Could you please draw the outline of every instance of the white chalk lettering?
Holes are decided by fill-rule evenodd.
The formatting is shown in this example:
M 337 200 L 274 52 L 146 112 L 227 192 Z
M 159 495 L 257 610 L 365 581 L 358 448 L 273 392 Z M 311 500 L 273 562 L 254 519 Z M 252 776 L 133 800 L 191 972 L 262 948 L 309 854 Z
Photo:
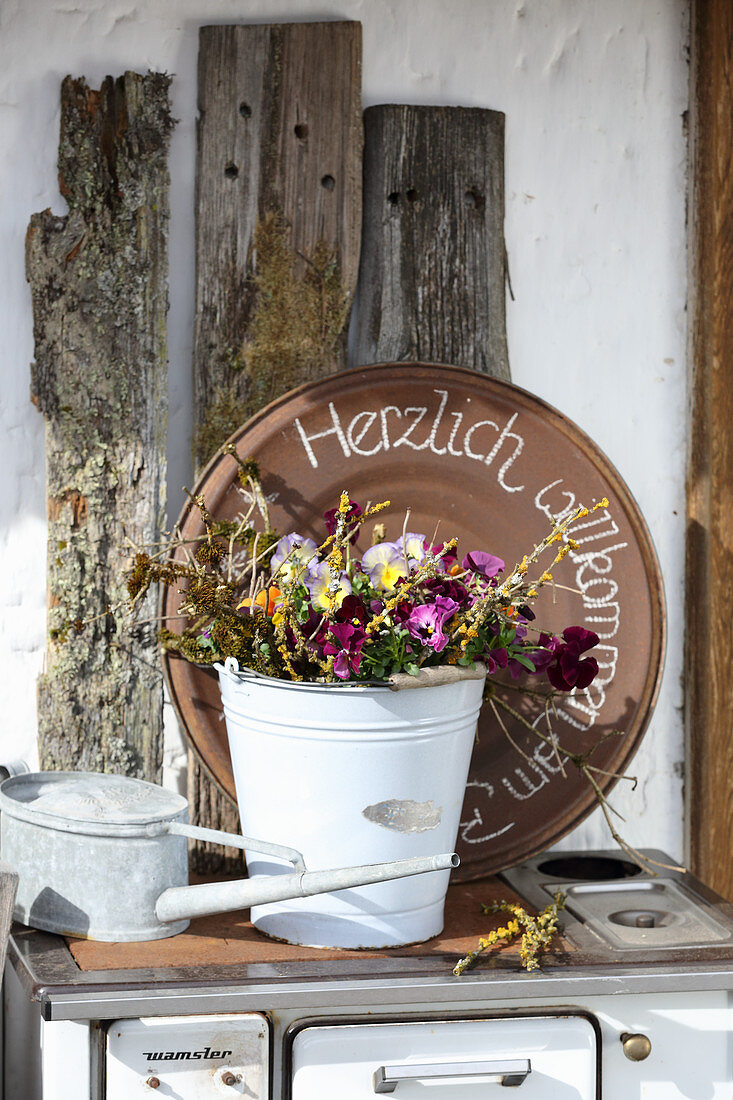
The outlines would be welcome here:
M 448 398 L 448 392 L 444 390 L 436 390 L 433 391 L 441 396 L 441 400 L 439 408 L 433 422 L 429 439 L 431 451 L 439 456 L 447 454 L 447 448 L 436 448 L 435 443 L 435 439 L 443 414 Z
M 562 758 L 559 752 L 552 744 L 546 744 L 539 741 L 534 750 L 532 756 L 539 768 L 544 770 L 552 775 L 562 773 L 563 769 Z M 535 727 L 546 719 L 543 714 L 538 720 L 533 723 Z M 546 735 L 552 738 L 553 735 L 551 730 L 547 730 Z
M 387 423 L 387 414 L 391 412 L 395 413 L 400 419 L 402 416 L 402 411 L 396 406 L 391 405 L 383 407 L 380 411 L 382 437 L 385 451 L 389 449 L 390 445 Z
M 517 790 L 513 783 L 506 777 L 502 777 L 502 783 L 512 796 L 518 800 L 523 801 L 530 798 L 545 785 L 549 782 L 548 776 L 544 770 L 531 761 L 527 761 L 527 766 L 531 768 L 537 775 L 540 778 L 538 783 L 533 782 L 527 775 L 523 768 L 519 767 L 514 769 L 514 774 L 524 785 L 525 791 L 521 792 Z
M 471 451 L 471 440 L 475 431 L 484 426 L 492 427 L 497 433 L 499 430 L 498 425 L 493 420 L 483 420 L 475 423 L 466 432 L 463 443 L 464 451 L 467 457 L 483 462 L 485 455 Z
M 348 443 L 353 453 L 363 456 L 372 456 L 384 448 L 384 442 L 381 437 L 376 445 L 370 449 L 361 448 L 360 444 L 377 418 L 377 412 L 365 411 L 356 415 L 350 423 L 346 433 Z M 358 427 L 360 420 L 365 420 L 367 424 L 362 428 Z M 359 432 L 358 437 L 354 438 L 357 431 Z
M 423 419 L 427 412 L 427 407 L 409 407 L 404 410 L 405 414 L 415 413 L 417 415 L 406 431 L 393 445 L 395 449 L 400 446 L 406 445 L 412 449 L 418 451 L 426 449 L 429 445 L 430 441 L 430 436 L 420 446 L 410 439 L 413 432 Z
M 618 647 L 600 643 L 593 649 L 593 654 L 599 666 L 599 672 L 596 678 L 598 682 L 607 685 L 613 681 L 615 675 L 618 659 Z
M 325 438 L 335 434 L 338 439 L 346 459 L 351 456 L 350 449 L 342 428 L 339 417 L 333 402 L 328 402 L 332 420 L 332 427 L 308 436 L 305 432 L 299 418 L 295 417 L 295 423 L 301 438 L 302 442 L 312 466 L 317 469 L 318 462 L 310 444 L 315 440 Z
M 516 492 L 524 490 L 524 486 L 508 486 L 503 477 L 522 451 L 524 446 L 524 438 L 509 430 L 517 419 L 518 414 L 514 413 L 507 422 L 494 446 L 484 460 L 486 465 L 490 465 L 498 454 L 505 440 L 510 439 L 517 441 L 513 454 L 502 464 L 497 477 L 498 483 L 508 492 Z
M 573 538 L 580 544 L 616 535 L 620 532 L 618 527 L 607 510 L 603 509 L 596 514 L 592 514 L 585 522 L 579 523 L 573 525 Z M 586 531 L 599 525 L 608 522 L 608 529 L 604 531 L 595 531 L 591 534 L 582 537 L 578 537 L 578 533 L 582 531 Z
M 551 522 L 555 520 L 561 521 L 570 514 L 575 506 L 575 494 L 567 490 L 561 490 L 559 496 L 565 498 L 565 505 L 561 504 L 556 494 L 552 499 L 558 503 L 554 506 L 546 498 L 555 487 L 562 484 L 562 479 L 557 479 L 540 490 L 535 497 L 534 504 Z
M 575 562 L 580 564 L 576 572 L 576 583 L 582 594 L 583 604 L 587 612 L 585 619 L 590 628 L 594 630 L 602 640 L 613 638 L 619 631 L 621 614 L 620 604 L 616 598 L 619 590 L 617 583 L 608 575 L 613 567 L 612 553 L 625 548 L 628 544 L 624 542 L 598 551 L 586 551 L 581 554 L 571 550 L 570 558 Z M 596 575 L 587 577 L 588 573 Z
M 613 555 L 627 548 L 629 543 L 620 541 L 604 546 L 603 542 L 619 535 L 620 530 L 607 509 L 599 509 L 572 526 L 572 538 L 577 544 L 568 554 L 576 569 L 575 581 L 582 597 L 584 612 L 583 623 L 598 635 L 600 642 L 591 653 L 599 663 L 599 673 L 587 690 L 566 696 L 558 711 L 563 720 L 576 729 L 586 730 L 594 725 L 606 700 L 606 689 L 613 681 L 617 667 L 618 649 L 605 644 L 618 634 L 621 626 L 621 604 L 618 598 L 619 586 L 611 575 L 615 562 Z M 540 490 L 535 497 L 535 506 L 551 521 L 563 522 L 578 505 L 575 494 L 563 488 L 563 479 L 557 479 Z
M 404 408 L 389 404 L 374 410 L 362 410 L 353 415 L 345 430 L 333 402 L 329 402 L 330 426 L 315 431 L 305 429 L 299 417 L 293 420 L 311 466 L 318 468 L 315 442 L 335 437 L 345 457 L 370 457 L 380 452 L 405 446 L 415 451 L 431 450 L 437 457 L 466 457 L 486 465 L 498 465 L 497 482 L 508 493 L 522 492 L 524 485 L 507 483 L 507 474 L 523 451 L 525 439 L 513 429 L 519 414 L 513 413 L 503 426 L 490 418 L 467 423 L 467 411 L 471 398 L 465 398 L 462 411 L 449 410 L 450 391 L 446 389 L 433 389 L 439 400 L 426 438 L 420 440 L 420 426 L 429 414 L 428 406 L 409 406 Z M 490 429 L 493 434 L 493 444 L 477 451 L 473 445 L 474 435 L 482 428 Z M 452 418 L 450 429 L 446 428 L 447 441 L 443 446 L 437 441 L 447 416 Z M 401 421 L 395 439 L 390 438 L 396 421 Z M 514 445 L 507 455 L 506 444 Z
M 586 621 L 591 624 L 591 629 L 603 640 L 614 638 L 618 634 L 621 623 L 621 606 L 615 602 L 612 603 L 596 605 L 606 611 L 606 615 L 586 615 Z M 587 607 L 593 607 L 593 601 L 589 601 L 588 597 L 583 596 L 583 604 Z
M 537 741 L 532 757 L 540 770 L 548 771 L 552 776 L 562 772 L 562 759 L 556 737 L 548 722 L 546 714 L 539 714 L 532 723 L 535 729 L 539 726 L 546 726 L 545 735 L 554 743 L 550 745 L 543 741 Z
M 487 832 L 483 831 L 479 832 L 474 830 L 485 830 L 484 818 L 478 806 L 474 805 L 472 819 L 460 822 L 460 836 L 465 844 L 481 844 L 497 838 L 507 832 L 514 827 L 515 822 L 509 822 L 497 830 Z M 470 780 L 467 784 L 467 788 L 474 788 L 479 801 L 486 802 L 486 813 L 488 820 L 491 820 L 491 808 L 489 804 L 494 792 L 492 784 L 486 781 Z
M 586 615 L 585 619 L 587 623 L 592 624 L 593 631 L 598 635 L 599 639 L 605 640 L 615 637 L 618 632 L 620 624 L 620 605 L 616 602 L 603 606 L 608 610 L 608 614 L 602 615 L 598 614 L 594 615 Z
M 628 543 L 622 542 L 610 547 L 595 551 L 586 551 L 582 553 L 575 551 L 571 552 L 571 559 L 575 562 L 579 562 L 583 563 L 582 568 L 588 568 L 598 575 L 604 575 L 610 572 L 613 565 L 612 560 L 610 555 L 616 551 L 627 547 Z M 596 564 L 597 560 L 601 562 L 601 568 Z M 573 538 L 575 538 L 575 533 L 573 530 Z
M 563 706 L 558 708 L 558 716 L 568 725 L 577 730 L 586 731 L 593 727 L 597 718 L 597 713 L 585 694 L 583 693 L 566 697 L 563 701 Z
M 448 453 L 457 457 L 463 456 L 463 450 L 455 450 L 453 445 L 457 434 L 460 428 L 464 414 L 460 412 L 452 412 L 451 415 L 455 420 L 456 422 L 453 427 L 447 446 Z

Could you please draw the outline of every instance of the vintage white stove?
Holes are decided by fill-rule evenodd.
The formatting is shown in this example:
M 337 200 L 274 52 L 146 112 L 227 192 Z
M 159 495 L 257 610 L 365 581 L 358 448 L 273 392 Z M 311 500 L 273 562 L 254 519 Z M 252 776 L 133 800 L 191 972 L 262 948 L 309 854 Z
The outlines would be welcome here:
M 81 970 L 64 939 L 16 925 L 10 943 L 5 985 L 4 1100 L 123 1100 L 154 1095 L 179 1100 L 242 1096 L 257 1100 L 355 1100 L 390 1093 L 404 1100 L 472 1100 L 503 1096 L 508 1087 L 527 1100 L 730 1100 L 733 1095 L 733 909 L 689 875 L 665 872 L 656 879 L 637 870 L 617 852 L 545 854 L 503 874 L 504 883 L 534 907 L 542 908 L 559 887 L 569 894 L 562 943 L 537 973 L 520 972 L 515 954 L 487 957 L 460 978 L 453 977 L 453 929 L 439 947 L 344 959 L 324 952 L 306 961 L 273 960 L 263 948 L 263 962 Z

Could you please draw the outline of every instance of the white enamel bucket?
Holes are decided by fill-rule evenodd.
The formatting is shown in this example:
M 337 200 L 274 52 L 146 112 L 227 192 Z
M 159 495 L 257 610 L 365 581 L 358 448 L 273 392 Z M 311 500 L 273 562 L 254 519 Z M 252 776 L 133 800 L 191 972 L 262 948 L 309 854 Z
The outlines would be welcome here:
M 241 672 L 230 658 L 225 667 L 217 665 L 243 832 L 299 848 L 310 870 L 403 859 L 454 850 L 484 685 L 483 669 L 469 678 L 396 691 L 385 685 L 292 683 Z M 263 933 L 294 943 L 319 947 L 378 948 L 422 941 L 441 933 L 448 870 L 301 899 L 253 906 L 252 921 Z M 247 853 L 249 874 L 285 874 L 292 867 L 273 858 Z

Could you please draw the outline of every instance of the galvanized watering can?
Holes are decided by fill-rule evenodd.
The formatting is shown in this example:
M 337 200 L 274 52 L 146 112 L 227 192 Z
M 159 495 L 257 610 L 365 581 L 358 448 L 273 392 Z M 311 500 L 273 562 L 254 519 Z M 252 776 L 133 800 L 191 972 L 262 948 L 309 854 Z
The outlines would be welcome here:
M 0 784 L 0 852 L 3 860 L 20 874 L 14 919 L 42 930 L 97 940 L 118 942 L 166 938 L 184 930 L 192 917 L 243 909 L 256 904 L 328 892 L 458 866 L 458 857 L 452 853 L 335 870 L 307 871 L 301 854 L 294 849 L 254 839 L 187 825 L 187 800 L 175 793 L 137 779 L 96 773 L 44 772 L 13 776 Z M 228 882 L 188 885 L 187 841 L 189 837 L 263 853 L 282 863 L 284 873 Z

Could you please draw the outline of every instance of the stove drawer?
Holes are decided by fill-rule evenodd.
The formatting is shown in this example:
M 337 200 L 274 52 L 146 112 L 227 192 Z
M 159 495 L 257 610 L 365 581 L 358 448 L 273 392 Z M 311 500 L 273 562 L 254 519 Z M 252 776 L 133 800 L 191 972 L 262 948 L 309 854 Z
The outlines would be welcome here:
M 314 1100 L 337 1096 L 360 1100 L 390 1093 L 398 1100 L 478 1100 L 504 1096 L 504 1087 L 519 1087 L 518 1098 L 527 1100 L 595 1100 L 598 1096 L 599 1039 L 593 1023 L 584 1015 L 549 1015 L 541 1016 L 392 1023 L 311 1024 L 298 1031 L 292 1042 L 292 1065 L 291 1100 Z

